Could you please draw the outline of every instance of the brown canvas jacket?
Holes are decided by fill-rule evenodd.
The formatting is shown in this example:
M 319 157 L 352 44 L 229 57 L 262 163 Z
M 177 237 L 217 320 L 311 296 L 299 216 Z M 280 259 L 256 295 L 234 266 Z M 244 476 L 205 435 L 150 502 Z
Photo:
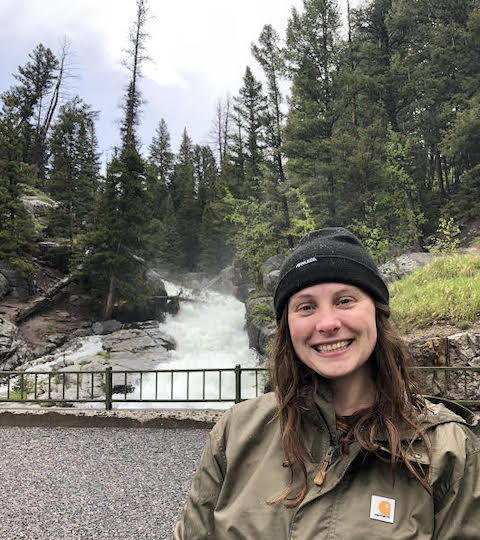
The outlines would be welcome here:
M 351 445 L 348 454 L 334 453 L 322 486 L 315 485 L 314 479 L 336 439 L 334 412 L 330 392 L 324 388 L 306 400 L 308 410 L 305 416 L 304 435 L 311 462 L 307 465 L 309 488 L 305 498 L 297 507 L 290 509 L 281 504 L 268 504 L 283 492 L 290 480 L 290 469 L 284 465 L 279 422 L 276 418 L 276 399 L 272 393 L 242 403 L 229 409 L 210 433 L 184 509 L 175 527 L 173 540 L 294 539 L 300 540 L 321 539 L 361 540 L 370 539 L 421 540 L 480 539 L 480 443 L 467 426 L 474 424 L 475 418 L 467 409 L 457 406 L 458 415 L 441 404 L 430 404 L 430 412 L 423 419 L 423 426 L 432 443 L 432 498 L 404 466 L 398 466 L 394 486 L 389 463 L 362 451 L 356 442 Z M 412 461 L 428 465 L 426 453 L 419 440 L 412 450 Z M 297 487 L 303 485 L 300 473 L 294 480 Z

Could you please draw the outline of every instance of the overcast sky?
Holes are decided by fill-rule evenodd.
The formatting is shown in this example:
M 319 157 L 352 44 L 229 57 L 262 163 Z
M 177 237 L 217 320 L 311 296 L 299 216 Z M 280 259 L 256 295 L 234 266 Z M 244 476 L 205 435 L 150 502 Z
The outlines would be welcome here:
M 228 94 L 238 93 L 247 64 L 258 70 L 250 51 L 251 42 L 256 42 L 264 25 L 271 24 L 283 38 L 292 7 L 302 8 L 303 0 L 150 0 L 150 11 L 153 18 L 147 28 L 150 35 L 146 46 L 153 61 L 145 65 L 141 89 L 147 102 L 143 108 L 142 124 L 139 133 L 143 148 L 147 149 L 160 118 L 165 118 L 172 137 L 172 149 L 176 152 L 184 126 L 195 143 L 206 144 L 210 139 L 209 134 L 217 101 Z M 136 0 L 0 0 L 0 93 L 16 82 L 11 75 L 28 60 L 28 55 L 40 42 L 57 53 L 63 38 L 67 37 L 71 45 L 71 72 L 76 76 L 68 80 L 68 95 L 77 94 L 101 114 L 96 126 L 100 149 L 107 158 L 113 146 L 119 144 L 118 125 L 122 114 L 119 107 L 129 76 L 121 63 L 129 31 L 135 16 Z M 346 11 L 346 0 L 339 0 L 341 8 Z M 361 0 L 351 0 L 352 8 L 359 4 Z

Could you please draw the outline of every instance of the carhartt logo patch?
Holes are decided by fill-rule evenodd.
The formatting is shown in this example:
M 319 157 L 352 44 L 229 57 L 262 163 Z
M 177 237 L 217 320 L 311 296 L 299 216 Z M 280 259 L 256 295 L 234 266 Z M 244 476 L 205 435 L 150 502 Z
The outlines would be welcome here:
M 390 523 L 394 523 L 395 500 L 374 495 L 372 495 L 371 501 L 370 518 Z

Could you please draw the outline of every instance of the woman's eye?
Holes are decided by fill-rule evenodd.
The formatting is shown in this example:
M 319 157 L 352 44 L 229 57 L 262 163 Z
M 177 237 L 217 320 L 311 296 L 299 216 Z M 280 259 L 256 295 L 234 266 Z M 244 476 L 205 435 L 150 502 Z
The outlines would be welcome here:
M 309 311 L 313 309 L 313 306 L 309 304 L 303 304 L 298 307 L 299 311 Z
M 344 298 L 340 298 L 337 303 L 340 305 L 347 305 L 353 302 L 353 299 L 349 297 L 342 297 Z

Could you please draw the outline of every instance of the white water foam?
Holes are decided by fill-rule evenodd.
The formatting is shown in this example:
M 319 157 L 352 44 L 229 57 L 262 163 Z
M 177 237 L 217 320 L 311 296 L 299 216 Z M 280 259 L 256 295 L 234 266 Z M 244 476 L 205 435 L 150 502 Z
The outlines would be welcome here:
M 165 282 L 169 295 L 177 295 L 181 291 L 181 296 L 193 300 L 180 302 L 180 311 L 175 316 L 167 315 L 165 322 L 160 324 L 161 329 L 174 338 L 178 348 L 169 352 L 170 362 L 158 364 L 157 369 L 207 369 L 232 368 L 239 364 L 244 368 L 258 366 L 257 354 L 250 348 L 245 330 L 245 306 L 234 297 L 211 291 L 204 291 L 196 295 L 189 289 L 181 289 L 173 283 Z M 157 397 L 161 399 L 171 399 L 171 374 L 159 374 L 156 382 L 154 376 L 147 375 L 143 377 L 142 392 L 142 399 L 153 399 L 157 389 Z M 203 408 L 225 408 L 230 406 L 232 402 L 188 403 L 113 403 L 114 408 L 182 408 L 186 407 Z M 205 374 L 205 399 L 215 399 L 219 398 L 219 373 L 215 372 Z M 189 398 L 203 398 L 203 378 L 201 373 L 189 375 Z M 187 376 L 184 372 L 174 375 L 173 399 L 186 399 Z M 256 390 L 255 376 L 251 373 L 242 373 L 242 398 L 254 397 Z M 233 373 L 222 373 L 222 398 L 235 398 L 235 381 Z M 128 394 L 127 399 L 139 397 L 139 389 L 137 385 L 134 393 Z

